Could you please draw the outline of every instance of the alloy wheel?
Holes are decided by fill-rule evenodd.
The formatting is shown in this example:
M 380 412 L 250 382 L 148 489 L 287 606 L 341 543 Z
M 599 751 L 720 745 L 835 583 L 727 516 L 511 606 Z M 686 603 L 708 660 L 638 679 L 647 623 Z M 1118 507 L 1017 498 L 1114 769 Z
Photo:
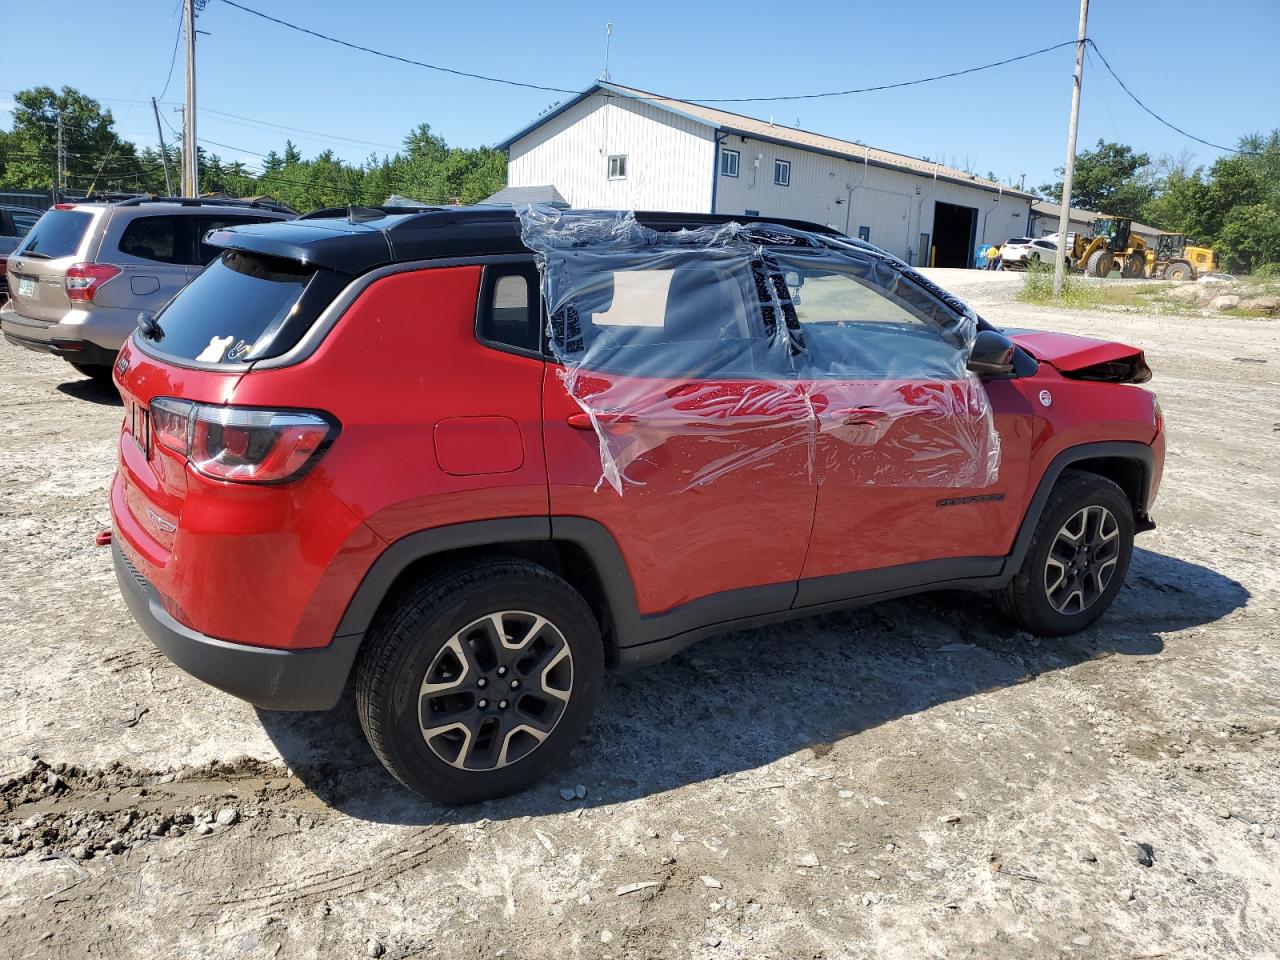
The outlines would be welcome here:
M 1062 525 L 1049 549 L 1044 572 L 1045 593 L 1050 604 L 1059 614 L 1068 615 L 1079 614 L 1096 602 L 1106 590 L 1114 574 L 1120 555 L 1120 527 L 1114 515 L 1105 507 L 1095 504 L 1081 508 Z
M 558 627 L 542 616 L 526 611 L 498 611 L 475 620 L 449 638 L 433 659 L 424 676 L 419 695 L 419 723 L 424 741 L 441 760 L 459 769 L 477 771 L 500 769 L 529 755 L 552 733 L 565 711 L 573 690 L 573 658 L 568 644 Z

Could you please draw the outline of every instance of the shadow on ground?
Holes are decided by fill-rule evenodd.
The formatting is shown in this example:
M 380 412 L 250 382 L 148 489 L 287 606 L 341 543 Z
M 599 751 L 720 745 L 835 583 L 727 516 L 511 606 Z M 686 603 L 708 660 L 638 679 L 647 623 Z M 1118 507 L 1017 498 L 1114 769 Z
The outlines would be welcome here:
M 122 406 L 123 402 L 113 382 L 87 377 L 82 379 L 71 380 L 58 384 L 56 389 L 60 392 L 75 399 L 106 406 Z
M 1127 583 L 1110 611 L 1097 625 L 1074 637 L 1038 641 L 998 620 L 987 598 L 971 593 L 936 594 L 713 637 L 653 668 L 608 676 L 596 720 L 568 762 L 546 781 L 514 797 L 454 810 L 418 799 L 383 770 L 362 737 L 350 688 L 337 708 L 322 714 L 260 713 L 261 722 L 295 775 L 327 805 L 359 819 L 402 824 L 505 819 L 572 809 L 558 793 L 561 785 L 587 785 L 586 806 L 616 803 L 740 771 L 748 771 L 805 748 L 817 748 L 890 721 L 987 690 L 1032 681 L 1041 674 L 1112 656 L 1155 656 L 1164 649 L 1159 634 L 1212 622 L 1243 606 L 1250 594 L 1242 585 L 1205 567 L 1137 548 Z

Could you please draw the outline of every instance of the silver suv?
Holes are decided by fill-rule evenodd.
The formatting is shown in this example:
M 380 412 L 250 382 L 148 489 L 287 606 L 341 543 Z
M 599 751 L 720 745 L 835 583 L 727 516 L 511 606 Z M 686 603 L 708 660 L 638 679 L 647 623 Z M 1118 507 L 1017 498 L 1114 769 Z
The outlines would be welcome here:
M 7 273 L 10 300 L 0 308 L 0 328 L 10 343 L 62 357 L 86 375 L 108 379 L 117 352 L 138 321 L 140 313 L 157 311 L 220 252 L 202 241 L 210 230 L 251 223 L 293 219 L 297 213 L 279 204 L 226 200 L 136 197 L 114 202 L 59 203 L 45 213 L 8 260 Z

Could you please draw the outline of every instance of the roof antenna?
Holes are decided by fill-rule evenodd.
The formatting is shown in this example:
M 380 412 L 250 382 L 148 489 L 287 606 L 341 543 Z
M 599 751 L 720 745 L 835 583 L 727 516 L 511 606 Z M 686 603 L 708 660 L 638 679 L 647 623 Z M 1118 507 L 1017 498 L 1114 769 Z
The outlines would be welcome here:
M 601 82 L 608 82 L 612 80 L 609 70 L 609 64 L 612 30 L 612 22 L 606 22 L 606 48 L 604 64 L 604 68 L 597 79 Z

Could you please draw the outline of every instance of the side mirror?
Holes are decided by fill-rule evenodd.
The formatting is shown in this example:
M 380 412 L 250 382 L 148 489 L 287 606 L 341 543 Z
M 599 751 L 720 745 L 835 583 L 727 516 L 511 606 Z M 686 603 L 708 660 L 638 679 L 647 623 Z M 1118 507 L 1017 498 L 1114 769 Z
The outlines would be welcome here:
M 977 334 L 967 362 L 967 369 L 981 377 L 993 379 L 1011 378 L 1016 376 L 1014 361 L 1016 348 L 1013 342 L 996 330 L 982 330 Z

